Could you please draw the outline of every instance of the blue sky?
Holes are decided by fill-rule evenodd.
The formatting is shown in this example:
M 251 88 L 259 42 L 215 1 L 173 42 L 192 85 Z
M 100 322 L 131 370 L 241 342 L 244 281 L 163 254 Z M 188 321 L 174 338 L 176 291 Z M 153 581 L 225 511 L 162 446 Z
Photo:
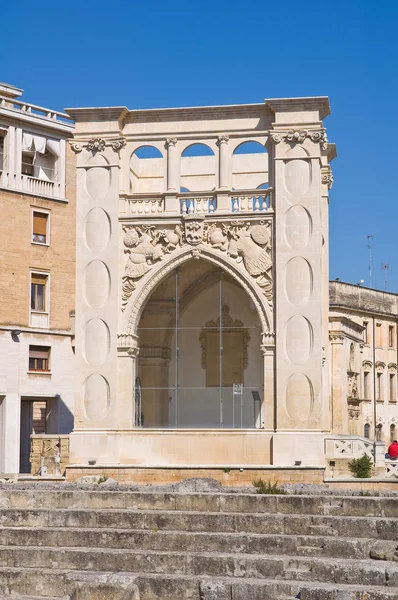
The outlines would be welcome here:
M 112 0 L 74 0 L 70 2 L 20 0 L 2 5 L 2 57 L 0 79 L 25 89 L 25 101 L 58 109 L 76 106 L 126 105 L 130 108 L 142 108 L 263 102 L 264 98 L 321 95 L 330 96 L 332 115 L 325 120 L 329 139 L 337 144 L 338 158 L 332 163 L 335 181 L 331 192 L 330 215 L 330 277 L 355 283 L 362 279 L 368 284 L 368 255 L 365 236 L 373 233 L 373 286 L 385 288 L 381 263 L 389 263 L 388 290 L 398 292 L 398 216 L 396 183 L 398 134 L 397 115 L 398 70 L 397 0 L 334 0 L 328 2 L 249 0 L 243 3 L 232 0 L 204 0 L 200 2 Z

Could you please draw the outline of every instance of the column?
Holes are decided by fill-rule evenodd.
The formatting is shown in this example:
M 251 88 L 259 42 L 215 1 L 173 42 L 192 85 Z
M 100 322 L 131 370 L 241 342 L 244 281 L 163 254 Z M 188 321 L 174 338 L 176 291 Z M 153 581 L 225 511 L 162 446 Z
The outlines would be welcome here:
M 264 395 L 261 413 L 261 428 L 268 430 L 274 430 L 275 424 L 275 407 L 274 364 L 275 356 L 274 335 L 271 333 L 263 333 L 262 335 L 263 339 L 262 350 L 264 358 Z
M 165 146 L 167 149 L 167 191 L 172 191 L 179 192 L 179 160 L 177 148 L 177 138 L 167 138 Z
M 229 160 L 228 147 L 229 135 L 218 136 L 219 156 L 219 189 L 229 189 L 230 185 L 230 177 Z
M 137 364 L 139 352 L 137 336 L 130 334 L 120 334 L 118 337 L 118 356 L 117 360 L 118 376 L 117 401 L 116 409 L 117 411 L 117 421 L 119 429 L 129 429 L 135 427 L 135 385 L 137 370 Z
M 16 143 L 15 154 L 16 158 L 14 176 L 14 182 L 11 182 L 12 187 L 16 187 L 17 189 L 21 189 L 22 171 L 22 129 L 18 127 L 16 130 Z

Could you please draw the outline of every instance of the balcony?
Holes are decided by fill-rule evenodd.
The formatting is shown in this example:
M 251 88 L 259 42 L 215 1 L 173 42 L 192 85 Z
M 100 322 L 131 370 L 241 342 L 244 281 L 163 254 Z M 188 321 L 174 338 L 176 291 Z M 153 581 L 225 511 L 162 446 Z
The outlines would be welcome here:
M 262 190 L 251 190 L 204 192 L 188 192 L 173 194 L 129 194 L 122 197 L 120 208 L 120 217 L 158 217 L 167 213 L 168 217 L 173 213 L 182 215 L 193 214 L 233 214 L 238 213 L 243 215 L 258 214 L 273 214 L 272 188 Z
M 48 180 L 44 180 L 27 175 L 21 175 L 22 186 L 22 190 L 36 195 L 58 196 L 59 186 L 60 185 Z

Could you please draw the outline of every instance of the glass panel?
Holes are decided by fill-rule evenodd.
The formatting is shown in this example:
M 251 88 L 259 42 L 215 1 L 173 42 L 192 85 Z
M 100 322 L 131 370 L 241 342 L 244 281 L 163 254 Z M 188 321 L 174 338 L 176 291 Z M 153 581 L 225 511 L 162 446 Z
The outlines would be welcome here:
M 166 277 L 150 296 L 144 309 L 137 331 L 140 351 L 138 360 L 136 394 L 136 425 L 153 428 L 245 428 L 262 427 L 261 406 L 263 396 L 263 358 L 261 350 L 261 330 L 258 315 L 250 299 L 245 292 L 230 276 L 206 261 L 192 259 Z

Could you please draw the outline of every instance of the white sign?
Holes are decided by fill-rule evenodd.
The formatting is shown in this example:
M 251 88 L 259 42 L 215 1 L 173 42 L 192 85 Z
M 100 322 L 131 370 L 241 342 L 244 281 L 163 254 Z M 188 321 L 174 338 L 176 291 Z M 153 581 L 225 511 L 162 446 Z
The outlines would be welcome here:
M 233 395 L 242 395 L 243 391 L 243 384 L 233 384 Z

